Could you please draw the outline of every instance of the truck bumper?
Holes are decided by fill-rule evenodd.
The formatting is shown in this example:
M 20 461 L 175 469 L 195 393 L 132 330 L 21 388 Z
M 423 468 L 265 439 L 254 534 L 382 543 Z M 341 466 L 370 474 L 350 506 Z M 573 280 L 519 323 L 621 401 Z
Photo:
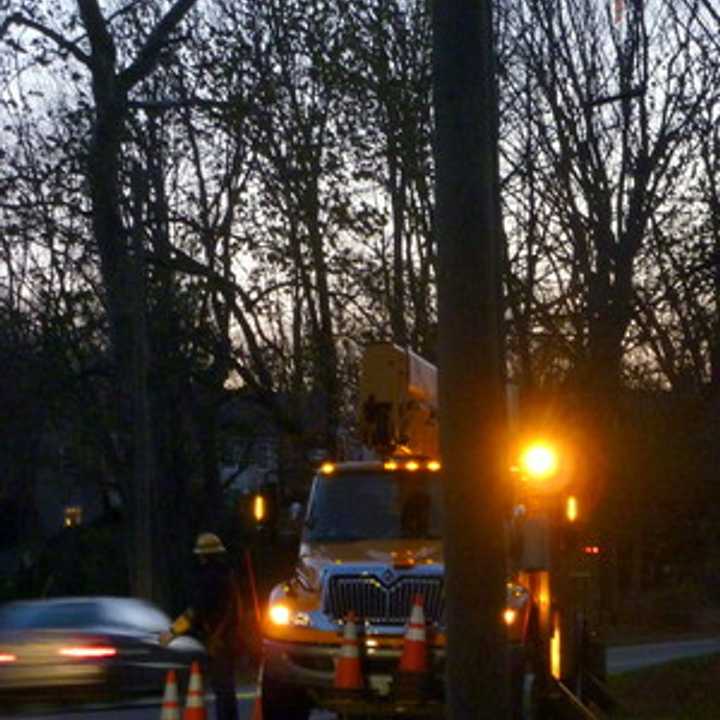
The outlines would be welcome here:
M 263 672 L 275 682 L 285 686 L 306 688 L 318 696 L 334 687 L 335 659 L 338 655 L 340 645 L 300 644 L 264 639 L 263 644 L 264 667 Z M 401 654 L 401 649 L 395 647 L 387 648 L 379 646 L 365 648 L 361 661 L 368 688 L 381 697 L 389 695 Z M 442 680 L 445 660 L 445 648 L 430 648 L 431 672 L 437 679 Z

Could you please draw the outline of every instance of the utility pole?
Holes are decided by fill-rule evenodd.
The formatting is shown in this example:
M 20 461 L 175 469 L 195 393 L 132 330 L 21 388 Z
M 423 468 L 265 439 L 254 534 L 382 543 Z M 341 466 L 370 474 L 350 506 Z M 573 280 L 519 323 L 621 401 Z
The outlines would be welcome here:
M 497 720 L 508 716 L 508 675 L 502 611 L 506 600 L 506 573 L 504 527 L 508 479 L 505 443 L 504 353 L 502 340 L 501 237 L 499 222 L 497 148 L 497 104 L 491 0 L 444 0 L 433 3 L 433 80 L 435 117 L 436 199 L 435 231 L 438 251 L 440 434 L 445 486 L 445 548 L 446 578 L 448 719 Z

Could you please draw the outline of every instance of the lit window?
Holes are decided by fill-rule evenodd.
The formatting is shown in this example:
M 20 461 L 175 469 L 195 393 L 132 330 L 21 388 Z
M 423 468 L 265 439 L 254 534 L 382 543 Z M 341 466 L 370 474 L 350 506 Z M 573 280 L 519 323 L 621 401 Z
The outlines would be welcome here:
M 72 527 L 76 527 L 82 524 L 82 506 L 66 506 L 64 509 L 64 526 L 69 528 Z

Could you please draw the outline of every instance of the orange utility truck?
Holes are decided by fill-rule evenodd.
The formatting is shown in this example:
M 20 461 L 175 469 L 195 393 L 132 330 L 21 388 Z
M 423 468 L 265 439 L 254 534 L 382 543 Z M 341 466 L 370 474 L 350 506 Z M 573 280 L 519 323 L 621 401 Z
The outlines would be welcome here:
M 336 710 L 340 715 L 438 717 L 443 715 L 445 639 L 444 572 L 442 534 L 442 473 L 437 451 L 437 369 L 412 352 L 389 343 L 370 345 L 363 358 L 358 421 L 363 447 L 361 460 L 322 463 L 312 483 L 294 576 L 273 589 L 263 626 L 262 705 L 264 720 L 306 720 L 313 708 Z M 505 618 L 512 645 L 522 652 L 528 625 L 530 600 L 528 592 L 516 582 L 509 582 Z M 361 683 L 353 665 L 353 684 L 346 682 L 348 662 L 359 664 Z M 412 652 L 416 659 L 404 660 Z

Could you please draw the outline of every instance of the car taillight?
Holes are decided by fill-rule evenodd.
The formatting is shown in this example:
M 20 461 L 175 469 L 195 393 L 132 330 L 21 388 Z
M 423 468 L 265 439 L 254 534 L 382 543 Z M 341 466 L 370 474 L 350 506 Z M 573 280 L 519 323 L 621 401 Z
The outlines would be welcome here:
M 117 649 L 111 646 L 81 646 L 79 647 L 69 647 L 60 649 L 59 654 L 65 657 L 76 659 L 93 659 L 108 658 L 117 655 Z
M 15 662 L 17 660 L 17 656 L 13 654 L 9 653 L 4 653 L 0 652 L 0 664 L 3 664 Z

